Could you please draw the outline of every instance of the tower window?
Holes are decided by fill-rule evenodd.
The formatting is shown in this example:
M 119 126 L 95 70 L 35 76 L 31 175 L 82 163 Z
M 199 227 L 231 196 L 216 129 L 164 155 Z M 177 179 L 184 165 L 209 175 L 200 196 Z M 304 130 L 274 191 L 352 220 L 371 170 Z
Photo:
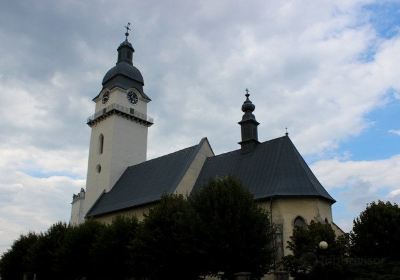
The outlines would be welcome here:
M 104 139 L 104 135 L 102 134 L 100 134 L 99 139 L 99 154 L 102 154 L 103 153 Z
M 294 226 L 297 227 L 304 227 L 306 226 L 306 222 L 305 222 L 304 218 L 300 217 L 302 216 L 297 216 L 294 221 Z
M 99 163 L 96 167 L 96 170 L 99 174 L 101 171 L 101 166 Z

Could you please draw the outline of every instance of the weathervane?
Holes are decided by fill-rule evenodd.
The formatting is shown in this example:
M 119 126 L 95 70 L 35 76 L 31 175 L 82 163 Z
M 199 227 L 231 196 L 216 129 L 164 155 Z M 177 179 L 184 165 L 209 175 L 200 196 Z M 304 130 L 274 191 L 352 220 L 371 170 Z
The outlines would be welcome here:
M 131 24 L 129 21 L 126 26 L 124 26 L 126 29 L 126 34 L 125 32 L 126 40 L 127 41 L 129 35 L 129 31 L 131 30 L 130 26 Z

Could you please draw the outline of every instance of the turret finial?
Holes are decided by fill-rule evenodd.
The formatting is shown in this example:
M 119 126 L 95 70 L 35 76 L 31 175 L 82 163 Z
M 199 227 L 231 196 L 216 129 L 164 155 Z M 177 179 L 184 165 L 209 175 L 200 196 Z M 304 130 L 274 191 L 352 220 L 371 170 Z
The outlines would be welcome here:
M 242 106 L 242 111 L 245 112 L 250 112 L 250 113 L 254 111 L 255 107 L 250 100 L 249 97 L 250 96 L 248 88 L 245 89 L 246 92 L 245 97 L 246 95 L 246 100 L 244 102 Z
M 285 133 L 286 137 L 287 136 L 289 135 L 288 130 L 288 129 L 289 128 L 285 127 L 286 132 Z
M 126 29 L 126 34 L 125 32 L 126 39 L 124 40 L 128 41 L 129 31 L 131 30 L 130 26 L 131 24 L 129 21 L 126 26 L 124 26 Z

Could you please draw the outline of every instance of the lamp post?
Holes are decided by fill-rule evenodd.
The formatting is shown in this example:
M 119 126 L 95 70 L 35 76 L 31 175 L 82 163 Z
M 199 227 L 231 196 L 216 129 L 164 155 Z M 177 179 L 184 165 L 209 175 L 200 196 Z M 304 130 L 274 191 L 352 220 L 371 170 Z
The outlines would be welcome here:
M 328 247 L 328 243 L 325 241 L 320 241 L 318 245 L 318 246 L 321 251 L 325 251 Z M 324 279 L 326 280 L 327 278 L 328 280 L 327 275 L 326 269 L 322 269 L 324 270 Z M 318 258 L 320 262 L 320 258 L 318 253 Z M 322 267 L 323 267 L 323 265 L 325 264 L 321 263 Z

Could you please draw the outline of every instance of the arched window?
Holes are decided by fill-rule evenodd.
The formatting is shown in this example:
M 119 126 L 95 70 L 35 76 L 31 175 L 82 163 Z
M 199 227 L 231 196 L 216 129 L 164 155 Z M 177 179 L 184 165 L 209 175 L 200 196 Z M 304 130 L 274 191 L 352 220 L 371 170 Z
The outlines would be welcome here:
M 103 153 L 104 139 L 104 135 L 102 134 L 100 134 L 99 139 L 99 154 L 102 154 Z
M 305 222 L 304 218 L 300 217 L 302 216 L 297 216 L 294 221 L 294 226 L 297 227 L 304 227 L 306 226 L 306 222 Z

